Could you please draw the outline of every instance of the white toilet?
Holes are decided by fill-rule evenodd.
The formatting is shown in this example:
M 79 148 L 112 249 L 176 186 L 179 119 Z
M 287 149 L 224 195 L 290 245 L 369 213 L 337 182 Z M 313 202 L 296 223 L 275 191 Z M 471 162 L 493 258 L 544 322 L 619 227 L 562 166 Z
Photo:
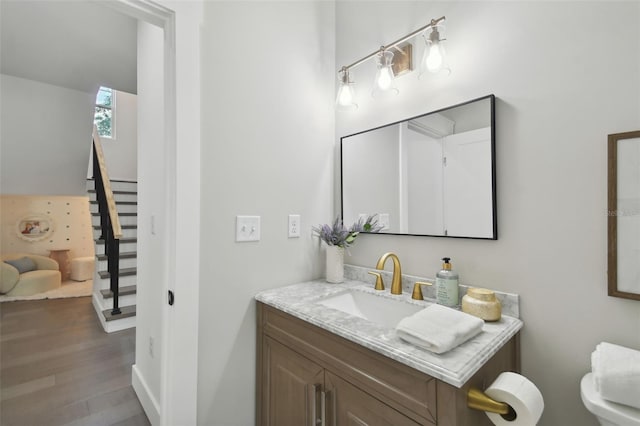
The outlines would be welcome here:
M 600 395 L 596 390 L 591 371 L 583 377 L 581 381 L 581 394 L 582 400 L 587 409 L 598 418 L 601 425 L 606 426 L 640 426 L 640 410 L 626 405 L 618 404 L 602 399 Z

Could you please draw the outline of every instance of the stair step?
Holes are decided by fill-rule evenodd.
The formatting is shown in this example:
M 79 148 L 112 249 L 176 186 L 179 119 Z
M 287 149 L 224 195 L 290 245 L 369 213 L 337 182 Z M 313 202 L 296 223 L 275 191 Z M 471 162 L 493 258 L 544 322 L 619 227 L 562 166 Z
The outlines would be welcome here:
M 137 213 L 138 209 L 138 205 L 136 204 L 129 204 L 125 205 L 121 204 L 117 204 L 116 208 L 119 216 L 122 217 L 123 214 L 128 213 Z M 90 212 L 93 214 L 91 215 L 99 213 L 99 206 L 96 204 L 90 204 Z
M 125 276 L 129 276 L 138 274 L 137 273 L 137 268 L 133 267 L 131 268 L 124 268 L 119 270 L 119 275 L 120 277 Z M 101 279 L 106 279 L 110 278 L 110 273 L 107 271 L 98 271 L 98 274 Z
M 112 191 L 137 191 L 137 182 L 133 181 L 128 181 L 110 180 L 111 186 Z M 87 191 L 95 191 L 95 183 L 93 179 L 88 179 L 86 187 L 87 187 Z
M 137 285 L 137 275 L 128 275 L 126 276 L 120 276 L 118 281 L 120 288 L 126 286 Z M 98 290 L 110 290 L 110 278 L 103 279 L 96 275 L 96 279 L 94 281 L 94 286 Z M 132 296 L 135 297 L 135 295 Z
M 132 317 L 136 315 L 136 305 L 130 306 L 124 306 L 120 307 L 121 313 L 117 315 L 112 315 L 111 309 L 103 310 L 102 313 L 106 321 L 111 321 L 125 318 Z
M 137 252 L 137 241 L 123 241 L 123 239 L 120 239 L 120 243 L 119 248 L 120 253 L 131 252 Z M 97 254 L 102 255 L 106 254 L 105 246 L 104 242 L 100 243 L 95 243 L 95 249 Z M 96 268 L 99 269 L 105 269 L 103 268 Z
M 120 201 L 116 200 L 116 205 L 137 205 L 137 201 Z M 94 205 L 98 205 L 98 203 L 99 202 L 91 200 L 93 201 L 90 201 L 90 204 Z
M 132 238 L 136 238 L 137 236 L 137 226 L 136 228 L 135 225 L 126 225 L 129 226 L 134 226 L 134 227 L 129 227 L 125 228 L 124 225 L 121 225 L 121 235 L 120 240 L 122 241 L 123 239 Z M 96 239 L 101 237 L 102 235 L 100 228 L 96 229 L 94 227 L 93 232 L 93 237 Z
M 121 226 L 126 225 L 137 225 L 137 215 L 132 215 L 124 216 L 122 212 L 118 216 Z M 92 226 L 99 226 L 101 225 L 100 220 L 101 220 L 99 216 L 92 216 Z
M 115 194 L 137 194 L 137 191 L 131 191 L 117 190 L 113 190 L 112 193 Z M 89 188 L 88 193 L 96 193 L 96 190 L 94 189 L 90 189 Z
M 137 256 L 137 252 L 122 252 L 119 254 L 119 258 L 121 259 L 136 258 Z M 103 255 L 97 255 L 96 257 L 98 261 L 105 261 L 109 259 L 106 255 L 102 254 Z
M 121 225 L 121 229 L 137 229 L 137 225 Z M 98 230 L 98 232 L 101 228 L 102 227 L 98 225 L 94 225 L 93 228 L 94 230 Z
M 129 202 L 137 203 L 138 199 L 138 194 L 136 191 L 118 190 L 113 190 L 113 197 L 116 203 L 119 204 Z M 98 207 L 98 200 L 97 202 L 98 193 L 89 191 L 87 193 L 90 202 L 93 207 Z
M 130 212 L 128 213 L 124 212 L 126 213 L 119 213 L 118 216 L 137 216 L 137 213 Z M 91 215 L 95 217 L 100 217 L 100 213 L 96 212 L 92 212 Z
M 119 296 L 121 297 L 129 295 L 136 294 L 136 288 L 135 284 L 130 286 L 126 286 L 120 287 L 119 292 Z M 107 289 L 103 290 L 99 290 L 102 295 L 104 299 L 109 299 L 113 298 L 113 294 L 110 290 Z
M 128 257 L 124 258 L 120 257 L 119 260 L 118 268 L 122 270 L 127 268 L 136 267 L 138 262 L 136 257 Z M 108 260 L 107 259 L 103 260 L 98 260 L 96 263 L 96 271 L 104 271 L 108 270 Z M 119 284 L 124 285 L 123 282 Z
M 137 238 L 121 238 L 120 241 L 121 244 L 126 243 L 132 243 L 137 242 Z M 105 244 L 105 241 L 101 239 L 96 239 L 95 242 L 96 244 L 103 245 Z

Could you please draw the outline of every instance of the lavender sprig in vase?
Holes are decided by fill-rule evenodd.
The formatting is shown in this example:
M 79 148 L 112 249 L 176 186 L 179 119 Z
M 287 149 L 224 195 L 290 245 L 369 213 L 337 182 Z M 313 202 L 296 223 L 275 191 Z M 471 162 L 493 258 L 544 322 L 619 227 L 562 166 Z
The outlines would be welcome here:
M 345 227 L 340 217 L 336 218 L 332 226 L 326 224 L 311 228 L 316 235 L 327 244 L 326 259 L 326 281 L 332 283 L 340 283 L 344 281 L 344 250 L 355 243 L 356 238 L 360 232 L 378 232 L 383 228 L 378 223 L 376 214 L 365 218 L 361 218 L 349 228 Z

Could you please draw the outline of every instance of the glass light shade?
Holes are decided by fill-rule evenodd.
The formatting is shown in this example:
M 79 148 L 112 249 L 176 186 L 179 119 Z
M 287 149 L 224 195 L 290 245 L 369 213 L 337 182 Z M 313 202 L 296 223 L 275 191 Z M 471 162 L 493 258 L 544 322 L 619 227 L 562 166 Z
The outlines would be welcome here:
M 349 74 L 348 70 L 341 70 L 339 73 L 340 86 L 339 87 L 336 99 L 336 108 L 342 111 L 358 109 L 358 106 L 355 102 L 355 91 L 353 87 L 354 83 L 350 81 Z
M 440 42 L 432 43 L 429 47 L 429 53 L 425 59 L 425 63 L 426 69 L 430 72 L 435 73 L 439 72 L 442 68 L 444 62 L 444 58 L 445 54 L 443 47 Z
M 384 95 L 397 95 L 399 92 L 395 85 L 395 76 L 392 68 L 393 62 L 393 53 L 390 51 L 382 51 L 376 56 L 377 72 L 373 83 L 372 96 L 377 97 Z
M 446 52 L 444 46 L 444 40 L 441 39 L 439 30 L 443 29 L 443 26 L 439 25 L 432 28 L 432 31 L 428 37 L 424 34 L 423 35 L 426 45 L 420 65 L 420 71 L 419 78 L 422 78 L 426 73 L 447 75 L 451 72 L 446 62 Z

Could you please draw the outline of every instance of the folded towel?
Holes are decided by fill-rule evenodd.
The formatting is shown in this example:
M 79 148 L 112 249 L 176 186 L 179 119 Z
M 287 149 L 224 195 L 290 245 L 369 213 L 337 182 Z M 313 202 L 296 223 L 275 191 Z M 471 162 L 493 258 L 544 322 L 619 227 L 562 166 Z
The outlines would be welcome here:
M 605 342 L 596 345 L 596 350 L 592 353 L 592 370 L 595 387 L 603 399 L 618 403 L 640 408 L 640 351 L 617 345 Z
M 481 332 L 485 321 L 474 316 L 440 305 L 434 304 L 400 321 L 396 328 L 397 333 L 400 338 L 410 343 L 432 352 L 439 354 L 446 352 L 461 344 Z

